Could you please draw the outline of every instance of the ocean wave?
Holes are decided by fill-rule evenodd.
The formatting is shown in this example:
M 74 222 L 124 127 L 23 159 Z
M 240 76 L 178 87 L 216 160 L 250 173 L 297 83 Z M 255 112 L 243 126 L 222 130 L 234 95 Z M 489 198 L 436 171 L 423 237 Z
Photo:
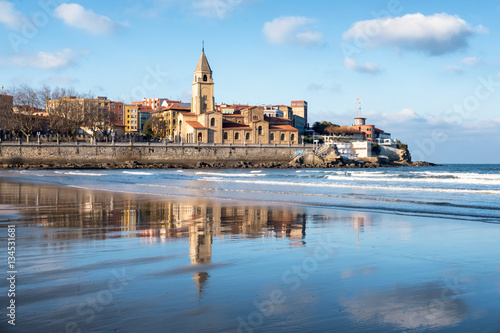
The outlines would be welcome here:
M 362 177 L 352 174 L 349 180 L 354 181 L 379 182 L 400 182 L 423 183 L 435 183 L 458 184 L 483 185 L 500 185 L 500 178 L 496 179 L 478 178 L 460 178 L 456 177 L 450 178 L 441 177 L 441 178 L 435 176 L 433 177 L 414 177 L 396 176 L 371 178 L 372 177 Z M 340 180 L 345 181 L 347 177 L 343 176 L 329 175 L 326 178 L 330 180 Z
M 210 176 L 227 177 L 257 177 L 266 176 L 266 174 L 260 173 L 225 173 L 207 172 L 196 172 L 195 175 L 206 175 Z
M 96 173 L 84 172 L 70 171 L 68 172 L 63 172 L 63 174 L 68 175 L 86 176 L 104 176 L 107 174 Z
M 454 193 L 462 193 L 485 194 L 500 195 L 500 190 L 476 189 L 461 189 L 439 188 L 409 187 L 384 186 L 370 185 L 356 185 L 345 183 L 311 183 L 293 182 L 275 181 L 253 180 L 255 181 L 246 180 L 224 179 L 223 182 L 234 183 L 242 183 L 260 185 L 292 186 L 299 187 L 311 187 L 346 188 L 369 190 L 398 191 L 405 192 L 405 191 L 420 192 L 431 192 Z
M 151 172 L 137 171 L 124 171 L 121 173 L 125 174 L 138 175 L 152 175 L 155 174 Z

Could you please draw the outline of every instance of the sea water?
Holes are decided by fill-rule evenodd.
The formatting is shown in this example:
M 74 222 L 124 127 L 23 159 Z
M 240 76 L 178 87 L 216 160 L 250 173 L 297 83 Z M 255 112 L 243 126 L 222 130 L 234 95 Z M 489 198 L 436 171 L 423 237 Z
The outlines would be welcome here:
M 0 319 L 0 332 L 402 332 L 496 332 L 500 331 L 500 167 L 496 165 L 445 165 L 436 167 L 353 169 L 115 170 L 13 170 L 0 172 L 0 248 L 3 257 L 1 268 L 7 271 L 7 227 L 15 224 L 16 262 L 16 327 L 7 323 L 8 317 Z M 0 281 L 0 290 L 9 290 L 8 280 Z M 8 297 L 1 297 L 0 307 L 7 306 Z
M 4 172 L 0 174 L 27 180 L 41 180 L 62 185 L 93 189 L 173 196 L 250 200 L 279 203 L 347 208 L 356 208 L 416 215 L 453 217 L 491 222 L 500 222 L 500 165 L 472 165 L 445 165 L 434 167 L 416 167 L 361 169 L 265 169 L 261 170 L 245 169 L 219 170 L 62 170 L 51 171 L 29 170 Z

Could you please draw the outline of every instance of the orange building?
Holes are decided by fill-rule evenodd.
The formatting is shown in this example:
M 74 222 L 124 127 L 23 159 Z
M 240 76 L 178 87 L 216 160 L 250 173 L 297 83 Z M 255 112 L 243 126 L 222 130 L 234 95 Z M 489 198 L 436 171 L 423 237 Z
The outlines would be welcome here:
M 124 103 L 122 102 L 117 102 L 111 101 L 110 104 L 110 113 L 111 111 L 113 125 L 118 126 L 123 126 L 124 124 L 124 117 L 123 113 L 124 109 L 123 107 Z
M 362 117 L 355 117 L 355 123 L 350 127 L 353 129 L 359 131 L 363 135 L 363 139 L 369 141 L 373 142 L 377 139 L 390 139 L 390 133 L 387 133 L 380 129 L 375 127 L 375 125 L 366 125 L 366 118 Z

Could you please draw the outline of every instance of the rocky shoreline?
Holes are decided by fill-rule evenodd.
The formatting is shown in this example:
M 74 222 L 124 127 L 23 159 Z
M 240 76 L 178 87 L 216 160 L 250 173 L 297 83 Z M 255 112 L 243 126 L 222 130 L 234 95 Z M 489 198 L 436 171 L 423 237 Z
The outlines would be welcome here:
M 0 169 L 37 169 L 41 170 L 46 169 L 290 169 L 313 168 L 366 168 L 414 166 L 436 166 L 436 164 L 428 162 L 388 162 L 384 163 L 353 161 L 346 161 L 340 160 L 320 165 L 308 164 L 299 164 L 283 162 L 250 162 L 244 161 L 236 162 L 232 161 L 209 163 L 201 161 L 189 163 L 180 161 L 176 163 L 168 162 L 141 162 L 133 160 L 122 162 L 65 162 L 59 161 L 49 162 L 45 161 L 41 162 L 13 162 L 0 164 Z

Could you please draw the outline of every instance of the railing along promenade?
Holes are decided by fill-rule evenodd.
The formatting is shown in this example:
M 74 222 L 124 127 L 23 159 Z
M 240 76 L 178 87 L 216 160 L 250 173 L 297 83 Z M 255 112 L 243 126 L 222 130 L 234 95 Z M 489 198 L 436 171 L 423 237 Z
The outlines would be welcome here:
M 28 142 L 18 141 L 0 141 L 0 146 L 48 146 L 73 147 L 77 146 L 84 147 L 100 146 L 107 147 L 128 147 L 132 146 L 137 147 L 208 147 L 254 148 L 270 148 L 274 147 L 279 148 L 286 148 L 295 147 L 299 149 L 311 149 L 315 146 L 312 144 L 275 144 L 253 143 L 184 143 L 162 142 L 98 142 L 40 142 L 32 141 Z

